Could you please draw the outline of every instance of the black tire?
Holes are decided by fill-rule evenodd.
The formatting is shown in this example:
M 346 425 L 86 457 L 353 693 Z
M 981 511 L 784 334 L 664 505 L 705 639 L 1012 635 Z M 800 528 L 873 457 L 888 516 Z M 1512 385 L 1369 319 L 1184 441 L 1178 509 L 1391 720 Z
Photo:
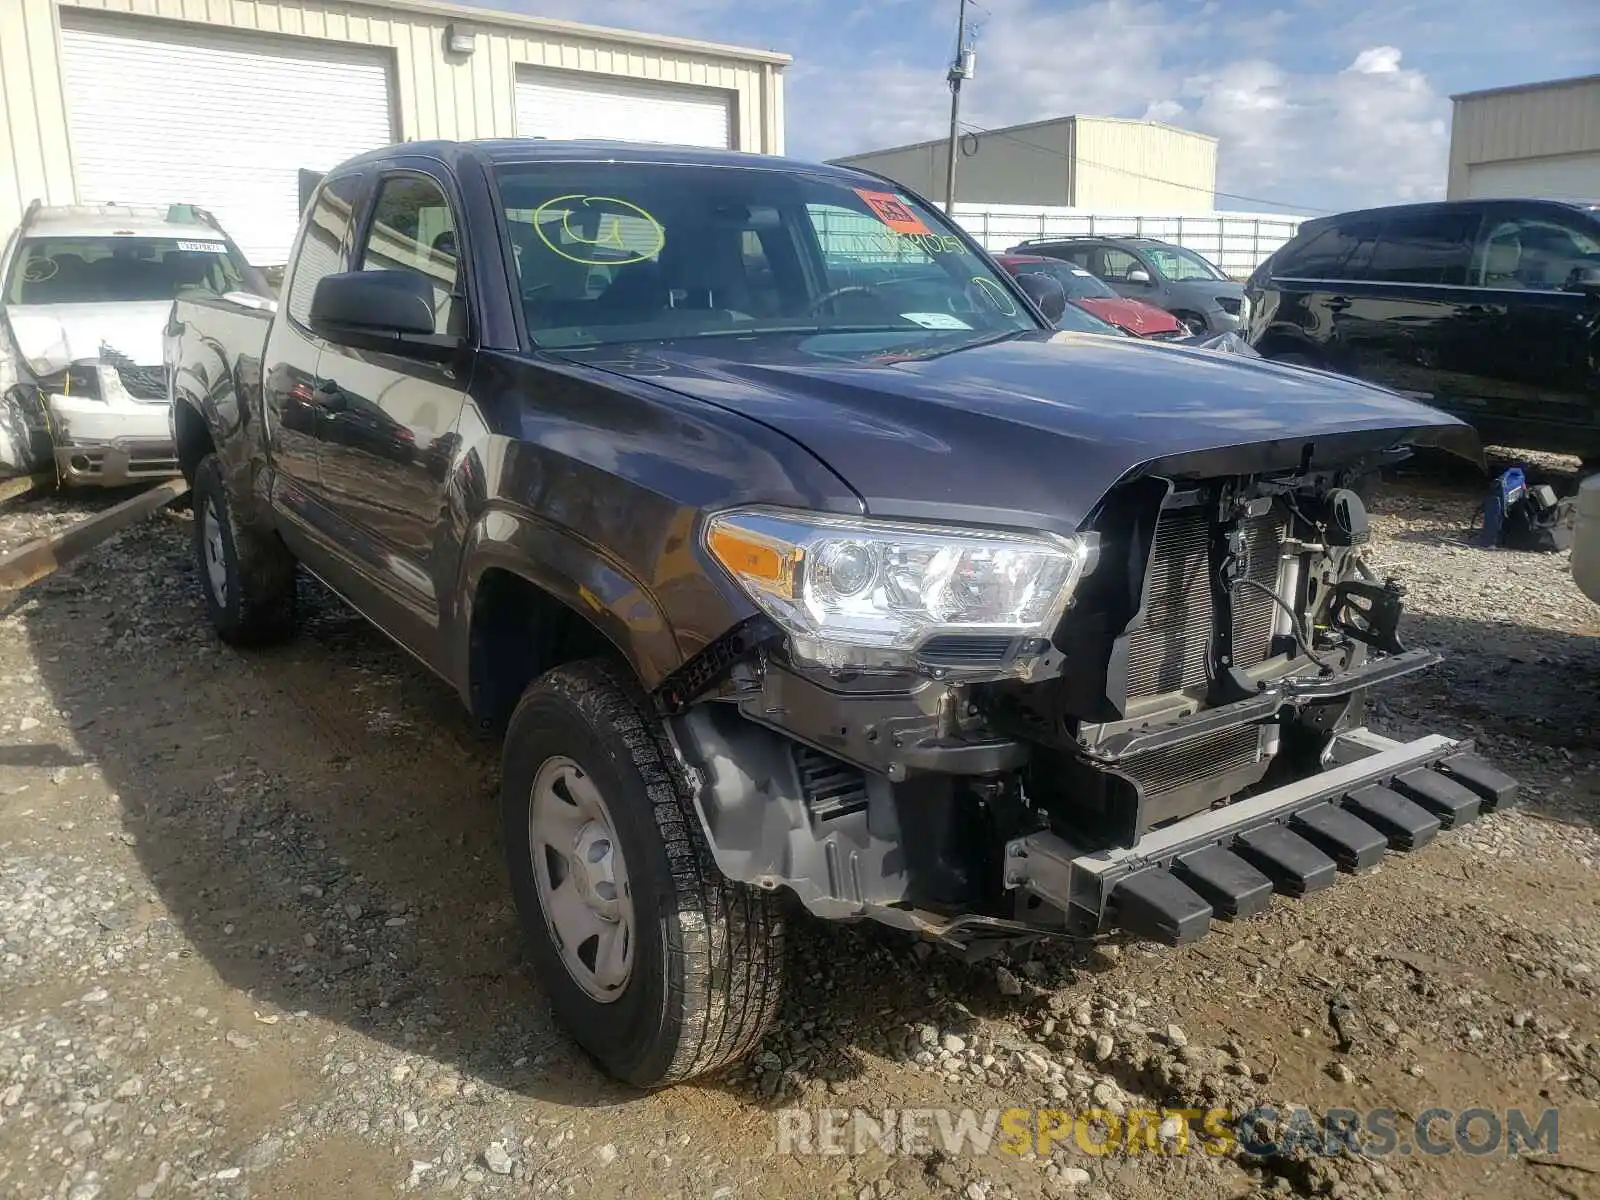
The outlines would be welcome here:
M 555 668 L 530 685 L 509 721 L 503 758 L 502 817 L 509 874 L 534 970 L 558 1021 L 610 1075 L 645 1089 L 670 1085 L 716 1069 L 751 1053 L 775 1019 L 782 997 L 784 936 L 777 896 L 725 880 L 710 857 L 686 780 L 640 690 L 622 666 L 593 658 Z M 595 1000 L 576 982 L 541 904 L 530 839 L 534 786 L 542 767 L 556 758 L 570 760 L 604 797 L 624 863 L 633 917 L 632 968 L 613 999 Z
M 1209 325 L 1205 317 L 1201 314 L 1186 310 L 1171 310 L 1171 315 L 1188 327 L 1193 335 L 1204 335 L 1210 332 Z
M 239 646 L 260 646 L 284 640 L 295 631 L 297 562 L 275 531 L 244 525 L 237 519 L 228 494 L 223 465 L 214 453 L 199 462 L 191 488 L 196 566 L 210 621 L 223 641 Z M 214 515 L 221 548 L 221 562 L 225 578 L 220 592 L 209 571 L 208 514 Z

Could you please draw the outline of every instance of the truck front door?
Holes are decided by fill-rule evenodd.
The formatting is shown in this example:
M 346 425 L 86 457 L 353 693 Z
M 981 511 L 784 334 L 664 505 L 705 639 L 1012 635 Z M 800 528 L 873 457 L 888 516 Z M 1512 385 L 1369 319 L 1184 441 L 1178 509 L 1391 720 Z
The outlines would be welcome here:
M 356 270 L 413 272 L 423 275 L 433 287 L 437 344 L 406 343 L 380 349 L 328 344 L 319 360 L 317 389 L 332 399 L 318 437 L 319 471 L 323 493 L 336 525 L 342 551 L 329 579 L 349 600 L 428 663 L 443 663 L 439 638 L 439 596 L 453 585 L 449 565 L 434 561 L 447 513 L 445 491 L 472 362 L 460 226 L 447 177 L 408 167 L 385 172 L 377 177 L 372 205 L 350 263 Z
M 351 247 L 354 217 L 359 207 L 364 179 L 358 172 L 327 180 L 317 191 L 310 214 L 292 260 L 278 317 L 273 322 L 264 354 L 262 383 L 267 449 L 273 472 L 274 505 L 291 518 L 284 532 L 298 555 L 320 573 L 328 553 L 331 528 L 322 496 L 318 444 L 328 417 L 327 396 L 318 391 L 318 363 L 327 343 L 310 330 L 311 301 L 322 277 L 343 271 Z

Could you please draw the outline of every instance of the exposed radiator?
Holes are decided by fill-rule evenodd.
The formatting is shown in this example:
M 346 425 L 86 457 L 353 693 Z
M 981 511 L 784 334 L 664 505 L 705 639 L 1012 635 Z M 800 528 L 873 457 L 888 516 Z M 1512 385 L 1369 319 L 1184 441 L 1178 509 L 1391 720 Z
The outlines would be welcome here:
M 1147 798 L 1159 797 L 1176 789 L 1214 779 L 1259 761 L 1260 729 L 1252 725 L 1223 731 L 1214 735 L 1167 749 L 1155 751 L 1139 757 L 1129 775 L 1137 779 Z
M 1205 685 L 1214 613 L 1209 572 L 1210 509 L 1203 506 L 1164 511 L 1158 522 L 1148 570 L 1149 590 L 1143 627 L 1129 635 L 1127 659 L 1127 695 L 1131 700 Z M 1240 587 L 1234 595 L 1233 653 L 1236 666 L 1248 668 L 1265 660 L 1270 644 L 1276 606 L 1266 593 L 1251 587 Z M 1243 528 L 1249 553 L 1248 577 L 1275 591 L 1279 573 L 1279 555 L 1284 528 L 1281 518 L 1270 515 L 1245 522 Z

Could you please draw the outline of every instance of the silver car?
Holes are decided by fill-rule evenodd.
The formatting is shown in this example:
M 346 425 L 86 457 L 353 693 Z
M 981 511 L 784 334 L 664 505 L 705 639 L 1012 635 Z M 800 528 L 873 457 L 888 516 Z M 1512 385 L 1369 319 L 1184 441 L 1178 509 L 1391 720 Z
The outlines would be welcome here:
M 1091 272 L 1124 298 L 1140 300 L 1171 313 L 1197 334 L 1213 335 L 1243 330 L 1250 314 L 1243 287 L 1201 255 L 1182 246 L 1150 238 L 1073 235 L 1065 237 L 1029 240 L 1011 248 L 1007 253 L 1037 255 L 1064 260 Z
M 0 255 L 0 473 L 47 470 L 51 458 L 59 478 L 68 484 L 115 486 L 178 472 L 169 420 L 170 394 L 163 358 L 163 330 L 176 295 L 194 292 L 270 294 L 267 285 L 209 214 L 186 204 L 167 207 L 89 206 L 43 207 L 36 200 Z

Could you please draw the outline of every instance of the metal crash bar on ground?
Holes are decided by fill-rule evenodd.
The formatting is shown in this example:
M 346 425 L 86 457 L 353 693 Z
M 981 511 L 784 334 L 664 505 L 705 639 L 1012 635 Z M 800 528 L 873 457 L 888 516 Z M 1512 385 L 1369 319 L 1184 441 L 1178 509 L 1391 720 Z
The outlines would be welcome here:
M 59 531 L 26 543 L 0 556 L 0 593 L 18 590 L 48 575 L 106 539 L 183 497 L 189 491 L 187 482 L 180 477 L 161 482 L 108 509 L 91 515 Z M 31 486 L 0 496 L 6 500 L 30 490 Z

